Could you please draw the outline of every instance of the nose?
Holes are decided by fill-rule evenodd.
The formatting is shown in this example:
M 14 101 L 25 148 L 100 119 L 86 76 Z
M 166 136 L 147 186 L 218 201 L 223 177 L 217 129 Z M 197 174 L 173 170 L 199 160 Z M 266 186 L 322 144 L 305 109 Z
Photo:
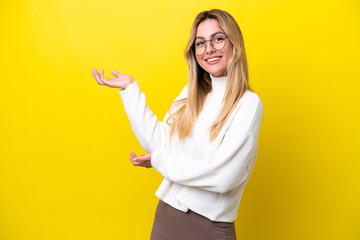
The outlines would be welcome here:
M 212 45 L 211 41 L 208 40 L 205 44 L 207 44 L 206 47 L 206 53 L 208 53 L 216 51 L 216 50 Z

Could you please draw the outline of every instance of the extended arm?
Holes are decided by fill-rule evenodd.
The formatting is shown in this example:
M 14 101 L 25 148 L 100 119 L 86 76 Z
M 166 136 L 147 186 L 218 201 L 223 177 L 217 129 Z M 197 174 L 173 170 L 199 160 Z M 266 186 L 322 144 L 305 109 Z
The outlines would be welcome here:
M 124 90 L 119 91 L 122 100 L 124 105 L 125 111 L 129 119 L 131 127 L 140 144 L 146 152 L 151 153 L 156 149 L 163 148 L 165 147 L 165 142 L 168 135 L 169 127 L 166 123 L 165 120 L 168 116 L 168 112 L 164 117 L 164 122 L 158 121 L 157 118 L 149 108 L 146 103 L 145 95 L 140 89 L 137 81 L 135 81 Z M 187 94 L 187 86 L 185 86 L 180 94 L 174 101 L 179 99 L 186 98 Z

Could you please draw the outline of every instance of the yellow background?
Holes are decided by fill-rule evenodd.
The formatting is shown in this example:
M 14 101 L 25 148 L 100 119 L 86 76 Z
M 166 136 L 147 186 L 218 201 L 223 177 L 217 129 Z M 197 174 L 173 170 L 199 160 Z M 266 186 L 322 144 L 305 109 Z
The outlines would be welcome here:
M 360 239 L 360 191 L 359 110 L 360 2 L 355 0 L 299 1 L 280 0 L 214 1 L 171 1 L 165 0 L 145 1 L 81 1 L 77 0 L 51 1 L 0 1 L 1 92 L 0 211 L 0 240 L 127 239 L 149 239 L 158 198 L 154 194 L 163 178 L 156 170 L 134 167 L 128 158 L 132 150 L 138 155 L 145 153 L 132 132 L 117 89 L 98 85 L 91 74 L 92 68 L 105 69 L 105 77 L 109 78 L 111 69 L 133 76 L 139 83 L 151 110 L 162 120 L 168 108 L 187 81 L 187 67 L 183 54 L 193 20 L 200 11 L 216 8 L 228 11 L 237 20 L 243 33 L 249 66 L 250 84 L 264 102 L 264 114 L 258 156 L 253 172 L 244 192 L 235 223 L 238 239 L 342 239 Z

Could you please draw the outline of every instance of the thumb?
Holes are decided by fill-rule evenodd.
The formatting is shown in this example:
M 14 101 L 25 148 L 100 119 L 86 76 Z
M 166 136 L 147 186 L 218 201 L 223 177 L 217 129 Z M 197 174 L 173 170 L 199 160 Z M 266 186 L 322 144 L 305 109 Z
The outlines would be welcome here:
M 113 70 L 111 70 L 111 72 L 115 77 L 119 77 L 120 75 L 117 71 Z

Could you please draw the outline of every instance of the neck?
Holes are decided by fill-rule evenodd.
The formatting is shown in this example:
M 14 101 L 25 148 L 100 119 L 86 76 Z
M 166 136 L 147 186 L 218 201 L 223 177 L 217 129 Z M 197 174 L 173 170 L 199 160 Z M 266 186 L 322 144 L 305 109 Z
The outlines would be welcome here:
M 210 74 L 211 81 L 212 85 L 212 92 L 216 93 L 218 92 L 224 94 L 224 93 L 226 89 L 227 80 L 227 76 L 217 77 L 215 77 Z

